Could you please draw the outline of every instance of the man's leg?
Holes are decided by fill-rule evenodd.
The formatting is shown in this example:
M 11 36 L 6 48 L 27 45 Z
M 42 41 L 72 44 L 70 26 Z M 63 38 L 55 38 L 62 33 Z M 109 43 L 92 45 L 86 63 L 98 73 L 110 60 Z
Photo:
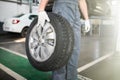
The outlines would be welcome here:
M 67 65 L 67 80 L 76 80 L 77 78 L 77 76 L 78 72 L 77 74 L 78 63 L 80 51 L 80 31 L 79 30 L 75 30 L 74 32 L 75 36 L 74 34 L 75 39 L 73 52 L 71 57 Z
M 76 17 L 75 13 L 76 11 L 75 6 L 77 7 L 79 6 L 74 5 L 70 5 L 69 3 L 67 4 L 63 3 L 61 4 L 56 4 L 53 9 L 53 12 L 63 16 L 65 18 L 66 18 L 71 25 L 74 31 L 75 36 L 74 34 L 75 40 L 74 40 L 75 42 L 74 49 L 71 57 L 67 65 L 60 69 L 55 71 L 53 71 L 53 80 L 76 80 L 77 76 L 78 59 L 80 52 L 80 24 L 79 26 L 80 22 L 79 24 L 77 20 L 76 22 L 73 20 L 77 19 L 74 17 Z

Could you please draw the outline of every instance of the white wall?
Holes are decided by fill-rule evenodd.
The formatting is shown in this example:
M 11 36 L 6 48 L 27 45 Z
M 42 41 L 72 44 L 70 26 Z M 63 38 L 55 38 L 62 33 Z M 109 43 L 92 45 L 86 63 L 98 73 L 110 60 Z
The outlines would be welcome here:
M 120 52 L 120 14 L 118 17 L 118 23 L 117 21 L 118 27 L 117 25 L 118 29 L 117 27 L 118 32 L 117 30 L 117 36 L 116 47 L 116 51 L 119 52 Z M 119 13 L 120 13 L 120 12 L 119 11 Z
M 120 4 L 119 6 L 120 2 L 119 0 L 113 0 L 113 2 L 112 0 L 113 4 L 111 8 L 112 8 L 112 13 L 115 19 L 114 19 L 116 23 L 115 23 L 114 27 L 118 28 L 117 29 L 117 30 L 116 33 L 117 31 L 116 44 L 116 51 L 119 52 L 120 52 L 120 14 L 119 16 L 120 10 Z
M 120 28 L 119 29 L 117 38 L 117 42 L 116 51 L 119 52 L 120 52 Z M 120 25 L 118 26 L 120 27 Z
M 2 22 L 6 19 L 19 14 L 24 13 L 28 13 L 29 11 L 29 6 L 27 5 L 22 5 L 15 3 L 8 2 L 2 1 L 0 1 L 0 21 Z

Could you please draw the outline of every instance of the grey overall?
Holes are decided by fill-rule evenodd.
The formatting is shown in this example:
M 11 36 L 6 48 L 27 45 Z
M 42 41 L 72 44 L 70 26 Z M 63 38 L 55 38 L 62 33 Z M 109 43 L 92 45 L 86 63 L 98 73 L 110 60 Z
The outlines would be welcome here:
M 81 35 L 80 31 L 81 31 L 80 14 L 78 4 L 78 0 L 55 0 L 54 3 L 53 9 L 53 13 L 56 13 L 63 16 L 65 18 L 66 18 L 71 25 L 73 29 L 74 33 L 74 39 L 75 39 L 73 52 L 71 57 L 67 64 L 63 67 L 58 70 L 54 71 L 53 71 L 52 75 L 52 79 L 55 80 L 77 80 L 77 70 L 79 57 L 80 51 L 80 41 Z

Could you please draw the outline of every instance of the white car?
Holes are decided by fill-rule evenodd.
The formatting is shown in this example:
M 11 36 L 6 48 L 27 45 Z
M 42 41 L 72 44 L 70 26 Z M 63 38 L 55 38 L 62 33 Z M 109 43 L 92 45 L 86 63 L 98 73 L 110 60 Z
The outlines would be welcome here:
M 9 32 L 20 33 L 22 37 L 26 37 L 25 36 L 29 27 L 31 23 L 34 19 L 36 16 L 37 18 L 37 14 L 33 13 L 29 13 L 27 14 L 21 14 L 12 18 L 8 19 L 5 20 L 3 26 L 3 30 Z

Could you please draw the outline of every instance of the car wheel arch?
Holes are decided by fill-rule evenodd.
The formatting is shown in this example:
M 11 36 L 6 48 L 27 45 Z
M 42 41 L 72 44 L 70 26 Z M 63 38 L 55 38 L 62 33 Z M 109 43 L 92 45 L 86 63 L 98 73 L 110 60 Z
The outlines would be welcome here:
M 25 26 L 21 31 L 21 37 L 25 37 L 26 35 L 26 31 L 27 31 L 29 27 L 27 26 Z

